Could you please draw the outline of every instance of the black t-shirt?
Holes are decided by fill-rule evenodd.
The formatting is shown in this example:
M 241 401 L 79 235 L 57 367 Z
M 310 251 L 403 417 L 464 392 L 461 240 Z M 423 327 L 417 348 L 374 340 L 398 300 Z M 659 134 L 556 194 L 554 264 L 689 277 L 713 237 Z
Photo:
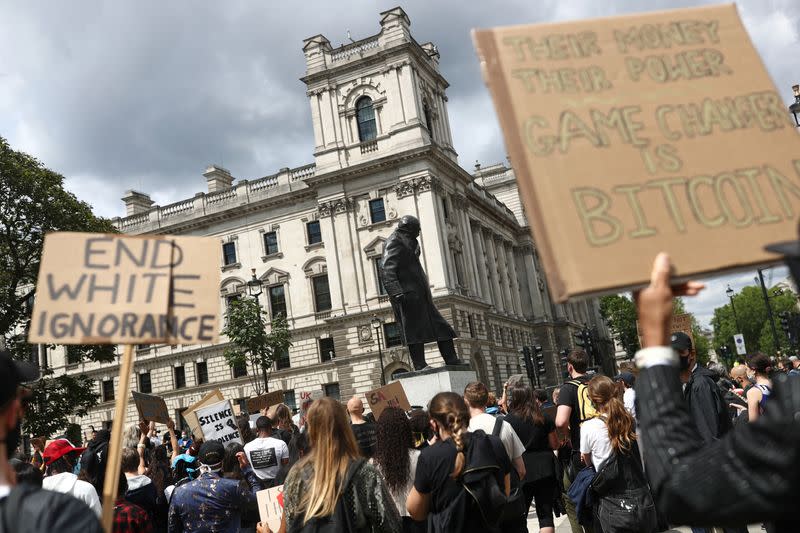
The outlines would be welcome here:
M 457 452 L 452 438 L 445 441 L 440 441 L 422 450 L 418 459 L 414 483 L 415 489 L 422 494 L 431 494 L 431 512 L 439 512 L 446 508 L 460 493 L 463 489 L 461 484 L 451 478 Z M 500 469 L 496 475 L 497 480 L 502 488 L 504 485 L 504 477 L 511 471 L 511 464 L 501 440 L 497 437 L 489 436 Z M 465 434 L 464 439 L 465 450 L 470 444 L 471 434 Z M 482 523 L 475 524 L 483 530 Z
M 526 452 L 537 451 L 551 451 L 549 443 L 549 435 L 555 428 L 554 420 L 550 417 L 544 414 L 544 423 L 540 425 L 525 421 L 518 417 L 512 414 L 508 414 L 505 419 L 512 427 L 525 447 Z
M 561 386 L 558 401 L 558 405 L 568 406 L 572 409 L 569 422 L 570 430 L 570 437 L 573 451 L 580 451 L 580 418 L 578 402 L 577 385 L 567 382 Z M 581 383 L 586 383 L 591 379 L 586 374 L 573 379 Z
M 363 455 L 368 458 L 373 457 L 377 439 L 375 423 L 366 422 L 362 424 L 351 424 L 356 440 Z

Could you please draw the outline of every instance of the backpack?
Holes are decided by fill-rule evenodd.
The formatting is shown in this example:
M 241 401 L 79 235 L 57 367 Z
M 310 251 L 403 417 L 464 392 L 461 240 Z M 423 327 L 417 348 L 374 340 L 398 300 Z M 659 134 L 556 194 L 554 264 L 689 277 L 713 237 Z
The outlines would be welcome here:
M 362 458 L 352 462 L 349 466 L 342 486 L 341 495 L 338 500 L 334 509 L 334 513 L 330 516 L 324 517 L 316 517 L 303 524 L 301 520 L 296 520 L 292 528 L 288 533 L 349 533 L 355 531 L 354 522 L 354 518 L 350 514 L 346 501 L 347 493 L 353 478 L 366 462 L 366 460 Z
M 566 382 L 577 387 L 577 393 L 579 425 L 589 419 L 597 417 L 599 414 L 594 405 L 589 397 L 587 384 L 576 380 L 571 380 Z
M 79 460 L 81 472 L 85 472 L 85 479 L 94 486 L 98 494 L 102 497 L 104 486 L 106 467 L 108 460 L 108 441 L 103 441 L 97 444 L 90 443 L 86 450 L 82 453 Z
M 460 480 L 468 497 L 468 503 L 472 505 L 477 509 L 487 531 L 495 531 L 501 523 L 510 520 L 517 514 L 513 508 L 513 500 L 521 495 L 518 489 L 519 494 L 514 493 L 510 496 L 506 496 L 504 490 L 497 481 L 495 476 L 500 469 L 490 440 L 483 431 L 478 430 L 471 434 L 471 443 L 465 451 L 465 467 L 460 476 Z M 499 419 L 495 424 L 495 430 L 499 433 L 503 420 Z

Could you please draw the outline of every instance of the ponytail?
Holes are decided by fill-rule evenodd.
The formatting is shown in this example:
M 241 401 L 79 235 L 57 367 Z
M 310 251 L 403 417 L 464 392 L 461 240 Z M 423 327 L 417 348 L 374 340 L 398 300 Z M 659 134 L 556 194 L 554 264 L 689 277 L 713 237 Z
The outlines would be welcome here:
M 462 397 L 455 393 L 449 392 L 442 392 L 434 396 L 429 405 L 429 416 L 438 423 L 440 427 L 450 433 L 457 452 L 451 478 L 455 479 L 461 475 L 465 465 L 464 442 L 464 435 L 468 432 L 469 418 L 469 411 Z
M 636 438 L 633 418 L 625 408 L 623 403 L 618 396 L 616 386 L 612 380 L 605 376 L 595 376 L 587 385 L 589 397 L 600 413 L 604 414 L 610 443 L 613 450 L 618 453 L 626 453 L 630 451 Z

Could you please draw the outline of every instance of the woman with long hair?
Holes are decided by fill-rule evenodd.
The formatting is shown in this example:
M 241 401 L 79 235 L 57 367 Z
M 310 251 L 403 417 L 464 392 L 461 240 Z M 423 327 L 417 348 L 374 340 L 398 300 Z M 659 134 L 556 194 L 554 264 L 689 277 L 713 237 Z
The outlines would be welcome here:
M 409 493 L 406 504 L 409 514 L 414 520 L 423 521 L 432 515 L 430 531 L 484 532 L 495 528 L 496 524 L 485 524 L 480 509 L 467 497 L 463 506 L 465 488 L 462 482 L 462 475 L 466 469 L 466 453 L 479 451 L 482 459 L 492 463 L 483 465 L 483 470 L 494 476 L 494 480 L 508 496 L 510 492 L 510 476 L 511 464 L 501 440 L 496 437 L 485 436 L 484 432 L 469 433 L 470 414 L 464 399 L 454 392 L 443 392 L 435 395 L 431 401 L 428 410 L 436 442 L 422 450 L 419 457 L 413 486 Z
M 275 421 L 273 426 L 274 430 L 273 436 L 284 441 L 288 445 L 292 437 L 299 429 L 294 424 L 292 420 L 292 415 L 291 411 L 287 405 L 282 403 L 271 407 L 267 410 L 266 414 L 270 419 Z
M 414 479 L 417 462 L 420 452 L 413 448 L 413 439 L 410 421 L 404 412 L 400 408 L 390 407 L 383 410 L 377 422 L 377 442 L 374 456 L 371 460 L 379 469 L 382 474 L 403 521 L 403 531 L 409 533 L 423 531 L 422 524 L 411 519 L 406 508 L 406 500 Z
M 506 401 L 508 413 L 505 419 L 512 427 L 525 447 L 523 458 L 525 465 L 525 477 L 521 482 L 526 502 L 526 515 L 521 517 L 517 524 L 519 531 L 527 531 L 527 511 L 535 500 L 540 533 L 554 533 L 553 506 L 560 493 L 556 479 L 556 465 L 553 450 L 558 449 L 559 444 L 555 429 L 555 423 L 553 419 L 544 415 L 531 387 L 521 382 L 509 385 L 506 391 Z
M 751 357 L 747 362 L 748 371 L 747 376 L 754 385 L 746 391 L 748 418 L 748 422 L 755 422 L 764 411 L 765 404 L 771 394 L 772 386 L 772 381 L 769 376 L 771 371 L 771 361 L 767 356 L 761 353 L 757 353 Z
M 589 397 L 599 415 L 582 423 L 580 430 L 580 449 L 584 463 L 593 466 L 598 472 L 591 486 L 599 498 L 594 507 L 594 519 L 601 526 L 604 533 L 648 533 L 657 529 L 657 518 L 654 503 L 642 470 L 642 465 L 637 443 L 634 418 L 625 408 L 616 385 L 610 378 L 598 374 L 587 383 Z
M 402 528 L 398 512 L 378 469 L 362 459 L 344 406 L 332 398 L 324 397 L 313 402 L 307 413 L 306 426 L 311 447 L 310 452 L 289 472 L 284 487 L 284 511 L 281 531 L 295 532 L 308 525 L 321 526 L 332 521 L 348 525 L 346 529 L 354 533 L 369 532 L 399 532 Z

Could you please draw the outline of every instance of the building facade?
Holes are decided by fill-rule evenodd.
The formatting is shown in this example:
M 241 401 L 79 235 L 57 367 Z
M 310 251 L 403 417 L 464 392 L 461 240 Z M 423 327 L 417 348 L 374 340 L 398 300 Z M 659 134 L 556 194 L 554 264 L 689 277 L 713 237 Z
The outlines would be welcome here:
M 314 163 L 255 179 L 235 179 L 228 170 L 212 164 L 204 173 L 208 191 L 166 206 L 156 206 L 146 193 L 130 191 L 123 197 L 128 215 L 115 221 L 121 231 L 131 234 L 172 234 L 212 236 L 220 241 L 219 265 L 222 281 L 218 291 L 222 313 L 232 298 L 248 297 L 246 284 L 254 271 L 263 288 L 259 301 L 269 316 L 285 312 L 292 332 L 293 347 L 276 362 L 270 377 L 270 390 L 284 389 L 288 405 L 298 405 L 303 394 L 318 392 L 343 399 L 378 387 L 383 373 L 387 381 L 412 368 L 376 269 L 385 241 L 403 215 L 414 215 L 422 221 L 420 260 L 429 278 L 435 304 L 457 332 L 456 346 L 459 356 L 473 365 L 480 379 L 497 391 L 510 375 L 524 372 L 519 353 L 522 345 L 542 345 L 546 370 L 541 383 L 553 386 L 564 378 L 559 350 L 573 348 L 575 329 L 586 325 L 595 329 L 603 361 L 610 365 L 612 349 L 595 300 L 559 305 L 552 302 L 511 169 L 502 164 L 469 172 L 459 166 L 450 131 L 446 91 L 448 84 L 439 71 L 439 53 L 432 43 L 419 45 L 410 34 L 410 20 L 401 8 L 381 13 L 379 34 L 335 49 L 322 34 L 303 41 L 307 70 L 304 77 L 315 138 Z M 219 345 L 138 347 L 130 389 L 161 395 L 174 415 L 217 387 L 228 399 L 239 400 L 252 396 L 252 369 L 231 368 L 223 358 L 224 340 Z M 77 422 L 85 428 L 110 424 L 119 363 L 70 362 L 66 354 L 53 354 L 52 365 L 63 371 L 87 374 L 96 380 L 102 403 Z M 429 345 L 428 361 L 434 366 L 442 364 L 435 345 Z M 129 423 L 137 418 L 132 405 L 127 416 Z M 375 316 L 383 323 L 375 330 L 370 323 Z M 379 343 L 385 366 L 381 368 L 378 355 Z

